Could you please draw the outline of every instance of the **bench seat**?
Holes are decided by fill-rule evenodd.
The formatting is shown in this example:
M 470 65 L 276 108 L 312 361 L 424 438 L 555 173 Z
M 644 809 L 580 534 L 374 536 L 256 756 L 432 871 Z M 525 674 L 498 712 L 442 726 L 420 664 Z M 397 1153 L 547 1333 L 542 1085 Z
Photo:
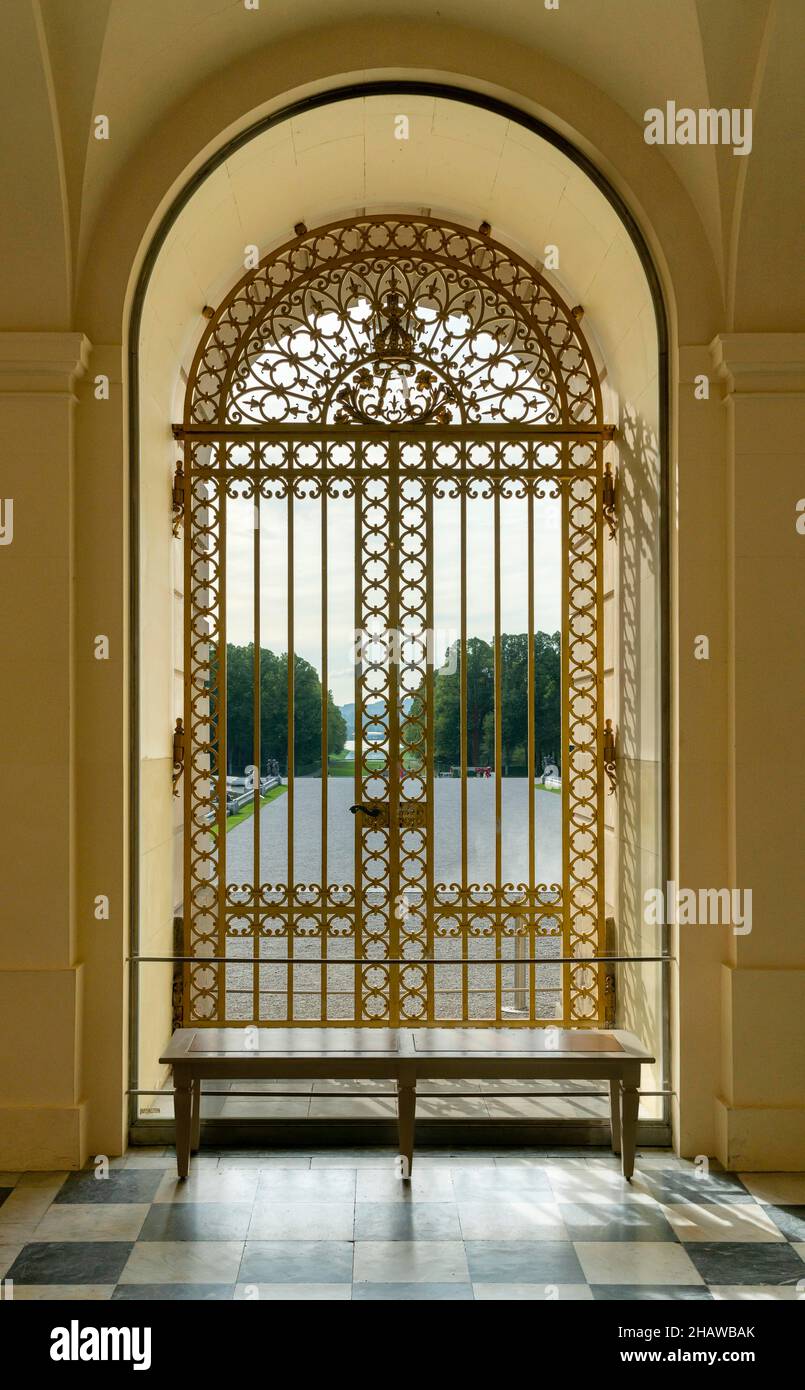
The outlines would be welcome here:
M 633 1174 L 641 1065 L 655 1060 L 632 1034 L 619 1030 L 536 1028 L 257 1028 L 245 1028 L 189 1028 L 177 1030 L 160 1061 L 172 1067 L 174 1079 L 177 1165 L 179 1177 L 188 1177 L 191 1153 L 199 1149 L 201 1081 L 230 1079 L 387 1079 L 397 1082 L 399 1145 L 402 1177 L 410 1177 L 413 1165 L 416 1082 L 460 1078 L 479 1080 L 605 1080 L 609 1083 L 612 1147 L 621 1156 L 624 1178 Z

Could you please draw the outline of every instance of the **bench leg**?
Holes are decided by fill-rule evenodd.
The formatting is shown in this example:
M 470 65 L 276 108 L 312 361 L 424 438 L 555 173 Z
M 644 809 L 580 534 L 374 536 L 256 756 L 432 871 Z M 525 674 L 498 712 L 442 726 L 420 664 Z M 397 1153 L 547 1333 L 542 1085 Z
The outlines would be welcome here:
M 625 1179 L 630 1180 L 633 1174 L 635 1155 L 637 1122 L 639 1102 L 639 1093 L 635 1083 L 631 1081 L 623 1083 L 621 1094 L 621 1132 L 622 1154 L 622 1172 Z
M 621 1098 L 620 1094 L 621 1086 L 620 1078 L 614 1078 L 609 1082 L 610 1096 L 611 1136 L 612 1152 L 619 1155 L 621 1151 Z
M 191 1083 L 188 1078 L 174 1075 L 174 1086 L 175 1135 L 178 1178 L 187 1178 L 189 1173 L 191 1138 Z
M 190 1153 L 198 1152 L 200 1145 L 201 1098 L 201 1080 L 196 1080 L 192 1083 Z
M 403 1163 L 402 1179 L 411 1178 L 413 1163 L 416 1092 L 415 1080 L 400 1080 L 397 1085 L 398 1095 L 398 1115 L 399 1153 Z

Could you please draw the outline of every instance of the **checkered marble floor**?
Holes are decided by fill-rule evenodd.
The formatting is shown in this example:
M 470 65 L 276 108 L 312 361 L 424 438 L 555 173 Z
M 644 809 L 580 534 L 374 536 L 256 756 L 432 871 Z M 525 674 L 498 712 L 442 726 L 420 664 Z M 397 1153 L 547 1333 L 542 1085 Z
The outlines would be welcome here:
M 0 1279 L 12 1280 L 15 1299 L 525 1300 L 794 1299 L 805 1297 L 805 1174 L 728 1174 L 652 1150 L 640 1156 L 632 1184 L 623 1181 L 615 1157 L 583 1151 L 418 1151 L 411 1184 L 398 1180 L 392 1150 L 245 1153 L 204 1151 L 194 1159 L 190 1180 L 178 1182 L 170 1149 L 140 1149 L 112 1162 L 103 1177 L 91 1165 L 81 1173 L 0 1174 Z

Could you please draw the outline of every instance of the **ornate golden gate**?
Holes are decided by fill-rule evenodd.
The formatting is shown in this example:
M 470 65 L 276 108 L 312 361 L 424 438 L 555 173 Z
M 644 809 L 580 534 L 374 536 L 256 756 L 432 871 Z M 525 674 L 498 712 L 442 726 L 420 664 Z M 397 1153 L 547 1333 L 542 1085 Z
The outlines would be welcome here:
M 303 233 L 248 274 L 210 319 L 191 368 L 183 424 L 174 431 L 185 447 L 185 934 L 184 1023 L 411 1024 L 600 1024 L 603 1010 L 603 926 L 601 563 L 606 484 L 600 386 L 578 320 L 541 275 L 481 232 L 424 217 L 359 218 Z M 561 711 L 552 790 L 540 787 L 537 632 L 544 515 L 551 520 L 561 620 Z M 354 771 L 328 691 L 333 672 L 333 623 L 353 636 Z M 507 777 L 506 721 L 517 717 L 522 736 L 520 780 Z M 539 817 L 553 818 L 554 858 L 541 882 Z M 450 589 L 455 631 L 440 661 L 434 643 Z M 504 589 L 522 617 L 518 636 L 504 633 Z M 315 755 L 307 742 L 311 692 L 320 702 Z M 448 715 L 454 720 L 454 762 L 438 753 Z M 472 605 L 486 614 L 488 642 L 476 638 Z M 315 640 L 316 660 L 299 657 Z

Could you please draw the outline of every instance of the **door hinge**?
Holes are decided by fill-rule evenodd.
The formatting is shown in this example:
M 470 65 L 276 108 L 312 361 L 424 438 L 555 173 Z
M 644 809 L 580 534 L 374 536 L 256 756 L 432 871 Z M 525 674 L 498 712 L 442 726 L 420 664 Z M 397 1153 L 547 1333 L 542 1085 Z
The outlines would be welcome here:
M 603 1025 L 608 1028 L 615 1028 L 617 1021 L 617 987 L 616 972 L 617 968 L 614 962 L 609 962 L 604 968 L 603 997 Z M 615 956 L 618 952 L 618 940 L 614 916 L 605 916 L 603 942 L 604 954 Z
M 613 1029 L 616 1025 L 617 1004 L 616 991 L 616 977 L 614 971 L 614 967 L 610 967 L 610 971 L 605 975 L 604 990 L 604 1027 Z
M 181 718 L 177 718 L 173 736 L 173 770 L 172 774 L 173 788 L 173 795 L 179 797 L 178 784 L 184 769 L 185 750 L 183 722 Z
M 605 465 L 602 483 L 602 513 L 612 538 L 616 536 L 617 520 L 617 481 L 610 462 L 606 461 Z
M 175 961 L 173 967 L 172 994 L 172 1023 L 174 1031 L 184 1026 L 183 1022 L 184 1006 L 183 974 L 184 968 L 182 964 Z M 181 956 L 184 952 L 184 925 L 182 916 L 173 916 L 173 948 L 175 956 Z
M 606 719 L 603 734 L 603 768 L 609 782 L 609 793 L 615 793 L 617 786 L 617 745 L 616 734 L 613 728 L 611 720 Z
M 178 538 L 183 523 L 184 515 L 185 489 L 185 477 L 183 469 L 183 462 L 180 458 L 176 464 L 172 492 L 172 529 L 174 537 Z

